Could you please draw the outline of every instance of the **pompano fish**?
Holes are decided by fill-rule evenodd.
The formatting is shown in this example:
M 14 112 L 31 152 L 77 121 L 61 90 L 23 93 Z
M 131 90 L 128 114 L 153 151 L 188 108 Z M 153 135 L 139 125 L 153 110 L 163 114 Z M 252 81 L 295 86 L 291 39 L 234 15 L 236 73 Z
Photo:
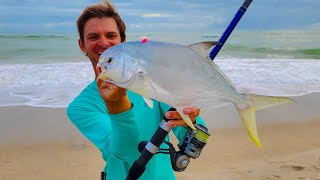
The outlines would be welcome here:
M 183 108 L 190 106 L 201 108 L 208 107 L 215 104 L 222 104 L 228 102 L 233 103 L 238 111 L 245 127 L 249 135 L 258 147 L 262 147 L 258 136 L 255 115 L 255 111 L 276 105 L 293 102 L 293 100 L 283 97 L 271 97 L 242 93 L 238 92 L 233 84 L 224 74 L 207 56 L 206 50 L 216 44 L 213 42 L 206 42 L 185 46 L 171 43 L 155 41 L 149 41 L 144 43 L 137 41 L 118 44 L 108 49 L 101 55 L 97 66 L 101 67 L 102 72 L 98 77 L 105 81 L 113 83 L 120 87 L 130 90 L 145 97 L 147 103 L 152 106 L 152 101 L 147 100 L 150 98 L 167 104 L 175 108 L 190 127 L 195 128 L 188 116 L 183 113 Z

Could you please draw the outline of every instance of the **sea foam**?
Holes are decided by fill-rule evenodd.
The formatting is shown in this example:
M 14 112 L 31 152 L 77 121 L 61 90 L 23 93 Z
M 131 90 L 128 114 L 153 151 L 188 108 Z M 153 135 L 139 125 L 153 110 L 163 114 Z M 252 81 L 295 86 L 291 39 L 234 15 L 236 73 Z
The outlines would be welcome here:
M 25 105 L 39 107 L 66 107 L 88 84 L 94 80 L 94 76 L 91 64 L 82 62 L 71 62 L 67 63 L 35 64 L 4 64 L 0 65 L 0 106 L 10 106 Z M 297 96 L 320 91 L 320 60 L 276 59 L 222 58 L 218 58 L 214 61 L 236 86 L 239 91 L 264 95 L 285 96 Z

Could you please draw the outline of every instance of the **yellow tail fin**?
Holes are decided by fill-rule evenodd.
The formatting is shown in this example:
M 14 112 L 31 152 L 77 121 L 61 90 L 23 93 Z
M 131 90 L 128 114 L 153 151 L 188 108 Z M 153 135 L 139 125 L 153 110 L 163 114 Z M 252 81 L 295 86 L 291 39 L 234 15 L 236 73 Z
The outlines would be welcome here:
M 283 104 L 295 102 L 294 100 L 288 98 L 282 97 L 262 96 L 256 95 L 252 95 L 248 94 L 249 98 L 252 103 L 252 105 L 245 109 L 241 109 L 237 107 L 237 109 L 241 117 L 243 123 L 250 137 L 253 141 L 258 147 L 262 147 L 262 146 L 259 139 L 257 130 L 256 121 L 255 111 L 258 110 L 267 108 Z

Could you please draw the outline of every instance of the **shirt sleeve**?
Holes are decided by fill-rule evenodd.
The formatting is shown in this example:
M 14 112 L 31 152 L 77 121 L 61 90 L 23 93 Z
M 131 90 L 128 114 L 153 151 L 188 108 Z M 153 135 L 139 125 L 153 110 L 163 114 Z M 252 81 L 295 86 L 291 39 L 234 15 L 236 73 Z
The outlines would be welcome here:
M 117 114 L 114 114 L 110 115 L 112 130 L 112 137 L 107 143 L 107 150 L 111 151 L 109 153 L 121 159 L 125 159 L 127 161 L 132 161 L 128 155 L 130 154 L 131 155 L 135 153 L 139 153 L 137 147 L 142 138 L 140 133 L 138 121 L 136 120 L 134 110 L 134 106 L 133 104 L 131 109 L 125 112 Z
M 96 93 L 92 92 L 87 94 L 84 90 L 67 108 L 67 114 L 72 123 L 77 127 L 82 134 L 90 140 L 93 144 L 99 148 L 101 152 L 105 153 L 110 156 L 124 160 L 128 160 L 128 155 L 133 153 L 131 151 L 137 150 L 136 145 L 140 140 L 138 126 L 133 109 L 133 108 L 125 112 L 117 114 L 110 115 L 107 111 L 105 104 L 98 92 Z
M 182 141 L 187 131 L 187 128 L 186 128 L 182 126 L 179 126 L 172 129 L 172 130 L 179 142 Z M 170 106 L 166 104 L 160 102 L 161 117 L 162 116 L 164 116 L 166 112 L 170 109 Z M 196 119 L 196 123 L 199 124 L 206 126 L 205 125 L 205 124 L 203 120 L 199 115 Z

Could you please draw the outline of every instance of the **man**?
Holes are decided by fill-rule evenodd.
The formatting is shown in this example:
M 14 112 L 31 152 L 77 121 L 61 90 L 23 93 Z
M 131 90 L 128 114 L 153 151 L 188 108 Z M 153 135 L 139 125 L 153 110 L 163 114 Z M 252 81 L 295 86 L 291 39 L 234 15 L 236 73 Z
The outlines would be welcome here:
M 116 86 L 116 85 L 96 79 L 84 89 L 79 96 L 74 99 L 67 109 L 67 113 L 70 119 L 83 135 L 87 137 L 93 144 L 99 148 L 106 163 L 104 171 L 107 175 L 107 179 L 125 179 L 132 164 L 140 155 L 137 148 L 139 143 L 144 140 L 149 140 L 155 132 L 164 116 L 171 120 L 167 123 L 170 127 L 176 127 L 172 130 L 180 141 L 186 133 L 185 123 L 176 111 L 165 112 L 169 109 L 168 105 L 154 101 L 154 107 L 152 110 L 146 105 L 141 96 Z M 126 37 L 125 32 L 126 28 L 124 23 L 112 4 L 104 0 L 103 2 L 87 7 L 82 13 L 78 19 L 77 24 L 79 36 L 79 47 L 89 58 L 92 64 L 95 76 L 97 78 L 101 71 L 96 65 L 102 52 L 115 45 L 126 41 Z M 151 159 L 146 168 L 145 172 L 140 179 L 166 180 L 175 179 L 171 164 L 169 154 L 157 154 Z M 194 123 L 199 114 L 199 109 L 190 107 L 184 109 L 184 113 L 190 116 Z M 204 124 L 201 119 L 197 118 L 197 123 Z M 168 148 L 165 144 L 161 148 Z M 165 139 L 169 142 L 169 136 Z

